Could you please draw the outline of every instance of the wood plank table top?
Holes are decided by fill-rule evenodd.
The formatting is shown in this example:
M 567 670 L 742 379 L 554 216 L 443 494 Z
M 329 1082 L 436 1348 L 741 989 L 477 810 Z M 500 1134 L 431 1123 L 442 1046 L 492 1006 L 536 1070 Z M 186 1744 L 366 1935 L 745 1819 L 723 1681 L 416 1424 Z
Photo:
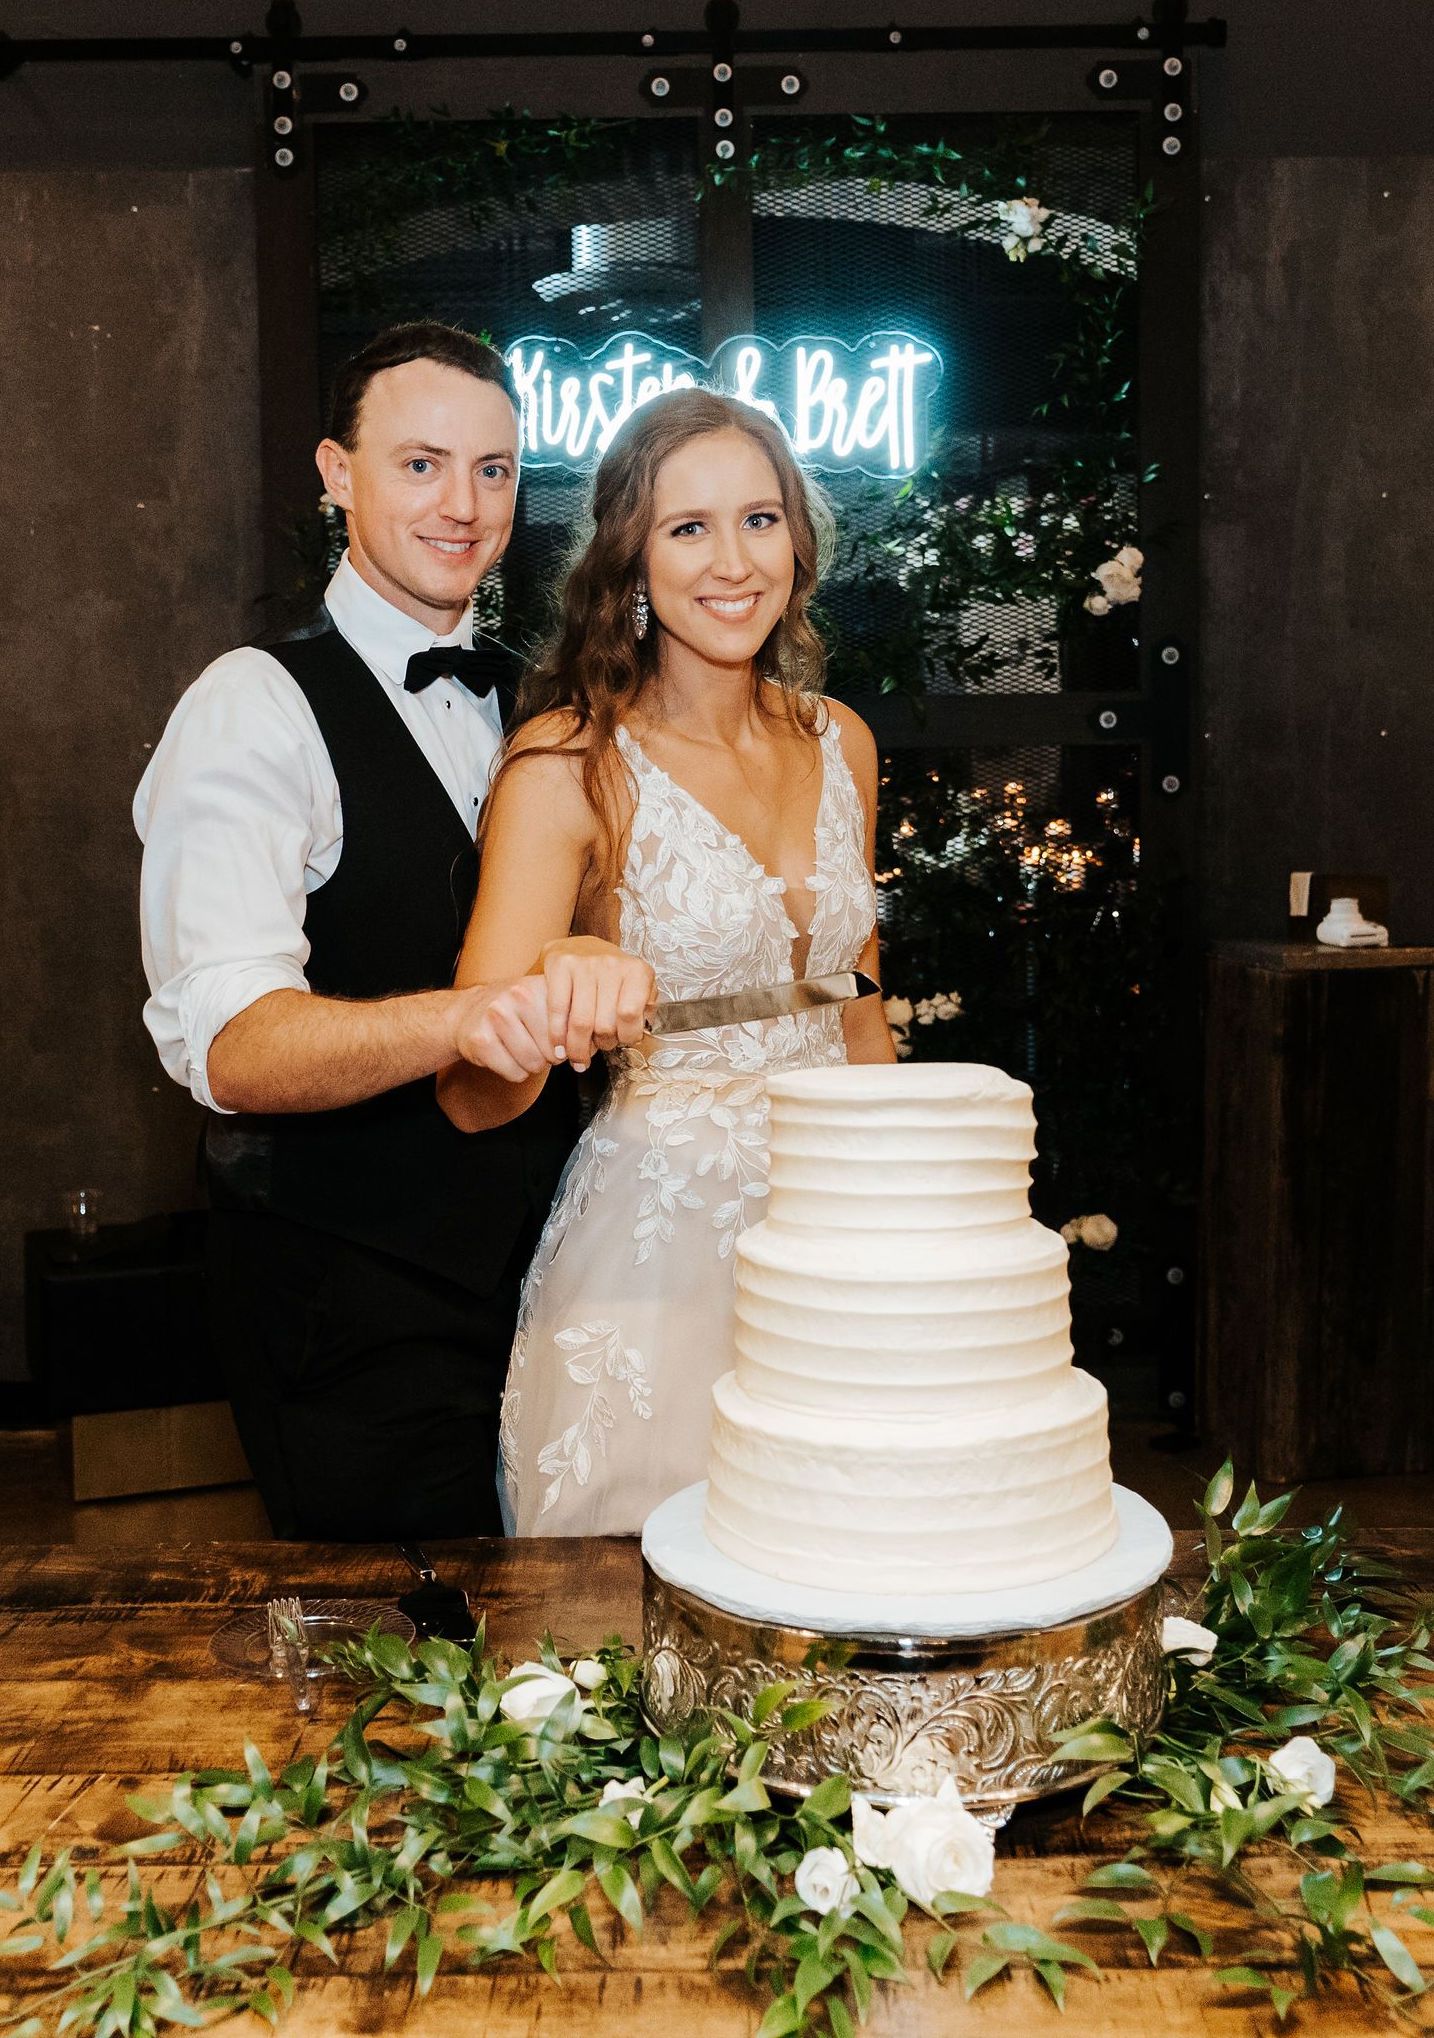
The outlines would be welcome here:
M 412 1582 L 393 1551 L 318 1545 L 197 1544 L 103 1554 L 64 1545 L 0 1549 L 0 1886 L 11 1886 L 31 1843 L 73 1847 L 82 1866 L 147 1830 L 124 1803 L 129 1792 L 159 1794 L 173 1773 L 194 1767 L 239 1765 L 246 1734 L 274 1765 L 321 1750 L 350 1710 L 348 1687 L 327 1686 L 312 1718 L 297 1717 L 284 1690 L 235 1679 L 211 1658 L 209 1638 L 228 1616 L 279 1591 L 392 1600 Z M 602 1960 L 568 1942 L 559 1987 L 531 1968 L 509 1965 L 470 1973 L 445 1963 L 427 2000 L 416 1998 L 410 1969 L 383 1976 L 375 1934 L 339 1941 L 339 1967 L 307 1952 L 296 1964 L 300 1990 L 280 2029 L 309 2038 L 393 2032 L 527 2038 L 572 2032 L 609 2032 L 637 2038 L 755 2033 L 765 2004 L 747 1989 L 735 1957 L 710 1970 L 711 1913 L 694 1925 L 676 1893 L 664 1891 L 641 1939 L 599 1930 Z M 1279 2028 L 1267 2003 L 1215 1984 L 1211 1967 L 1264 1943 L 1254 1922 L 1214 1908 L 1197 1915 L 1217 1936 L 1217 1963 L 1171 1948 L 1153 1970 L 1132 1933 L 1064 1928 L 1100 1965 L 1100 1982 L 1072 1975 L 1063 2018 L 1028 1974 L 994 1983 L 970 2004 L 926 1973 L 920 1930 L 909 1933 L 913 1986 L 879 1992 L 870 2030 L 885 2035 L 970 2030 L 1090 2038 L 1161 2032 L 1163 2038 L 1274 2033 Z M 548 1626 L 566 1654 L 591 1648 L 614 1631 L 640 1636 L 640 1555 L 630 1540 L 434 1544 L 436 1567 L 487 1610 L 490 1642 L 509 1659 L 525 1658 Z M 1083 1825 L 1074 1795 L 1022 1809 L 998 1839 L 995 1897 L 1014 1918 L 1046 1927 L 1097 1861 L 1118 1857 L 1140 1831 L 1107 1811 Z M 1363 1797 L 1348 1802 L 1369 1859 L 1428 1858 L 1428 1824 L 1371 1807 Z M 1390 2028 L 1352 1992 L 1336 1989 L 1297 2009 L 1299 2033 L 1346 2034 Z M 1422 1586 L 1434 1587 L 1434 1530 L 1402 1530 L 1369 1540 Z M 46 1984 L 33 1955 L 0 1969 L 9 2009 Z M 1176 1573 L 1193 1585 L 1201 1573 L 1193 1538 L 1180 1536 Z M 1411 1951 L 1434 1958 L 1434 1934 L 1409 1929 Z M 176 1891 L 193 1879 L 178 1848 L 171 1859 Z

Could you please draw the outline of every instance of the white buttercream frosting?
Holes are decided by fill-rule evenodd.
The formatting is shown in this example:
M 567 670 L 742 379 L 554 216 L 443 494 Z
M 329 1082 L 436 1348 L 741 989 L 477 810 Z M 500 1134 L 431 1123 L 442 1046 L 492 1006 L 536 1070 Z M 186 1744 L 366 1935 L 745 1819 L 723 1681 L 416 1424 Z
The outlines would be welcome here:
M 771 1189 L 766 1220 L 738 1242 L 736 1369 L 717 1383 L 706 1526 L 716 1548 L 766 1574 L 796 1582 L 897 1591 L 955 1592 L 1055 1578 L 1100 1556 L 1115 1538 L 1104 1389 L 1071 1366 L 1066 1245 L 1030 1217 L 1028 1196 L 1035 1127 L 1030 1090 L 999 1071 L 974 1065 L 826 1067 L 771 1078 Z

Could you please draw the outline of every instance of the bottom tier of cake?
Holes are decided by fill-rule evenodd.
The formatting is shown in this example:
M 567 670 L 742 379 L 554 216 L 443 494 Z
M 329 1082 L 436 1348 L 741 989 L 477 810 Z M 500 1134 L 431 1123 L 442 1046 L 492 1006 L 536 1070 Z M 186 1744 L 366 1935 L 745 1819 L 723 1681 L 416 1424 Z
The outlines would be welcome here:
M 705 1526 L 713 1546 L 738 1562 L 777 1579 L 820 1587 L 840 1578 L 850 1589 L 939 1594 L 1039 1583 L 1077 1570 L 1108 1551 L 1118 1534 L 1109 1466 L 1106 1393 L 1092 1377 L 1074 1370 L 1039 1402 L 952 1419 L 814 1418 L 812 1412 L 754 1400 L 730 1373 L 716 1383 Z

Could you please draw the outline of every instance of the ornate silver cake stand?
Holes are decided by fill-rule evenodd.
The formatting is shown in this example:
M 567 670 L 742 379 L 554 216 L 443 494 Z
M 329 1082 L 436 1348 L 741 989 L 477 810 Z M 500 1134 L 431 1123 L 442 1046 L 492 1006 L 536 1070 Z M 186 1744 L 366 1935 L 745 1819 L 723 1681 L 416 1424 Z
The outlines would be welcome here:
M 1174 1547 L 1164 1518 L 1133 1493 L 1116 1488 L 1119 1536 L 1106 1556 L 1052 1584 L 938 1599 L 929 1595 L 892 1598 L 784 1585 L 721 1555 L 701 1527 L 706 1486 L 688 1488 L 657 1508 L 644 1529 L 644 1700 L 659 1731 L 679 1727 L 715 1707 L 743 1714 L 761 1688 L 781 1678 L 796 1687 L 791 1697 L 828 1700 L 831 1711 L 814 1726 L 778 1739 L 763 1775 L 771 1788 L 799 1797 L 836 1772 L 878 1803 L 933 1791 L 952 1777 L 970 1807 L 998 1822 L 1019 1802 L 1076 1786 L 1099 1774 L 1099 1765 L 1059 1762 L 1057 1733 L 1098 1715 L 1148 1733 L 1159 1721 L 1164 1691 L 1161 1583 Z

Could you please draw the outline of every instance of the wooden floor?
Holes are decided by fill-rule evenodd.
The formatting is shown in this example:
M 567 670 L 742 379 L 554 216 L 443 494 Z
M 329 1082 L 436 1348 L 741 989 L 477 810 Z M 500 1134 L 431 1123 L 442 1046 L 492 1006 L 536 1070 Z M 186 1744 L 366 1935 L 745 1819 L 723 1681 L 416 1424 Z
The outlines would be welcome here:
M 160 1543 L 256 1540 L 270 1536 L 267 1519 L 255 1488 L 247 1485 L 77 1504 L 70 1497 L 62 1437 L 51 1431 L 0 1432 L 0 1544 L 63 1542 L 94 1550 L 110 1547 L 134 1548 Z M 1198 1445 L 1181 1450 L 1164 1449 L 1165 1433 L 1149 1421 L 1121 1420 L 1112 1423 L 1112 1457 L 1116 1479 L 1154 1504 L 1177 1529 L 1195 1525 L 1191 1507 L 1221 1455 L 1214 1447 Z M 1311 1520 L 1339 1502 L 1358 1523 L 1377 1528 L 1434 1526 L 1434 1479 L 1433 1475 L 1322 1481 L 1302 1489 L 1295 1517 Z

